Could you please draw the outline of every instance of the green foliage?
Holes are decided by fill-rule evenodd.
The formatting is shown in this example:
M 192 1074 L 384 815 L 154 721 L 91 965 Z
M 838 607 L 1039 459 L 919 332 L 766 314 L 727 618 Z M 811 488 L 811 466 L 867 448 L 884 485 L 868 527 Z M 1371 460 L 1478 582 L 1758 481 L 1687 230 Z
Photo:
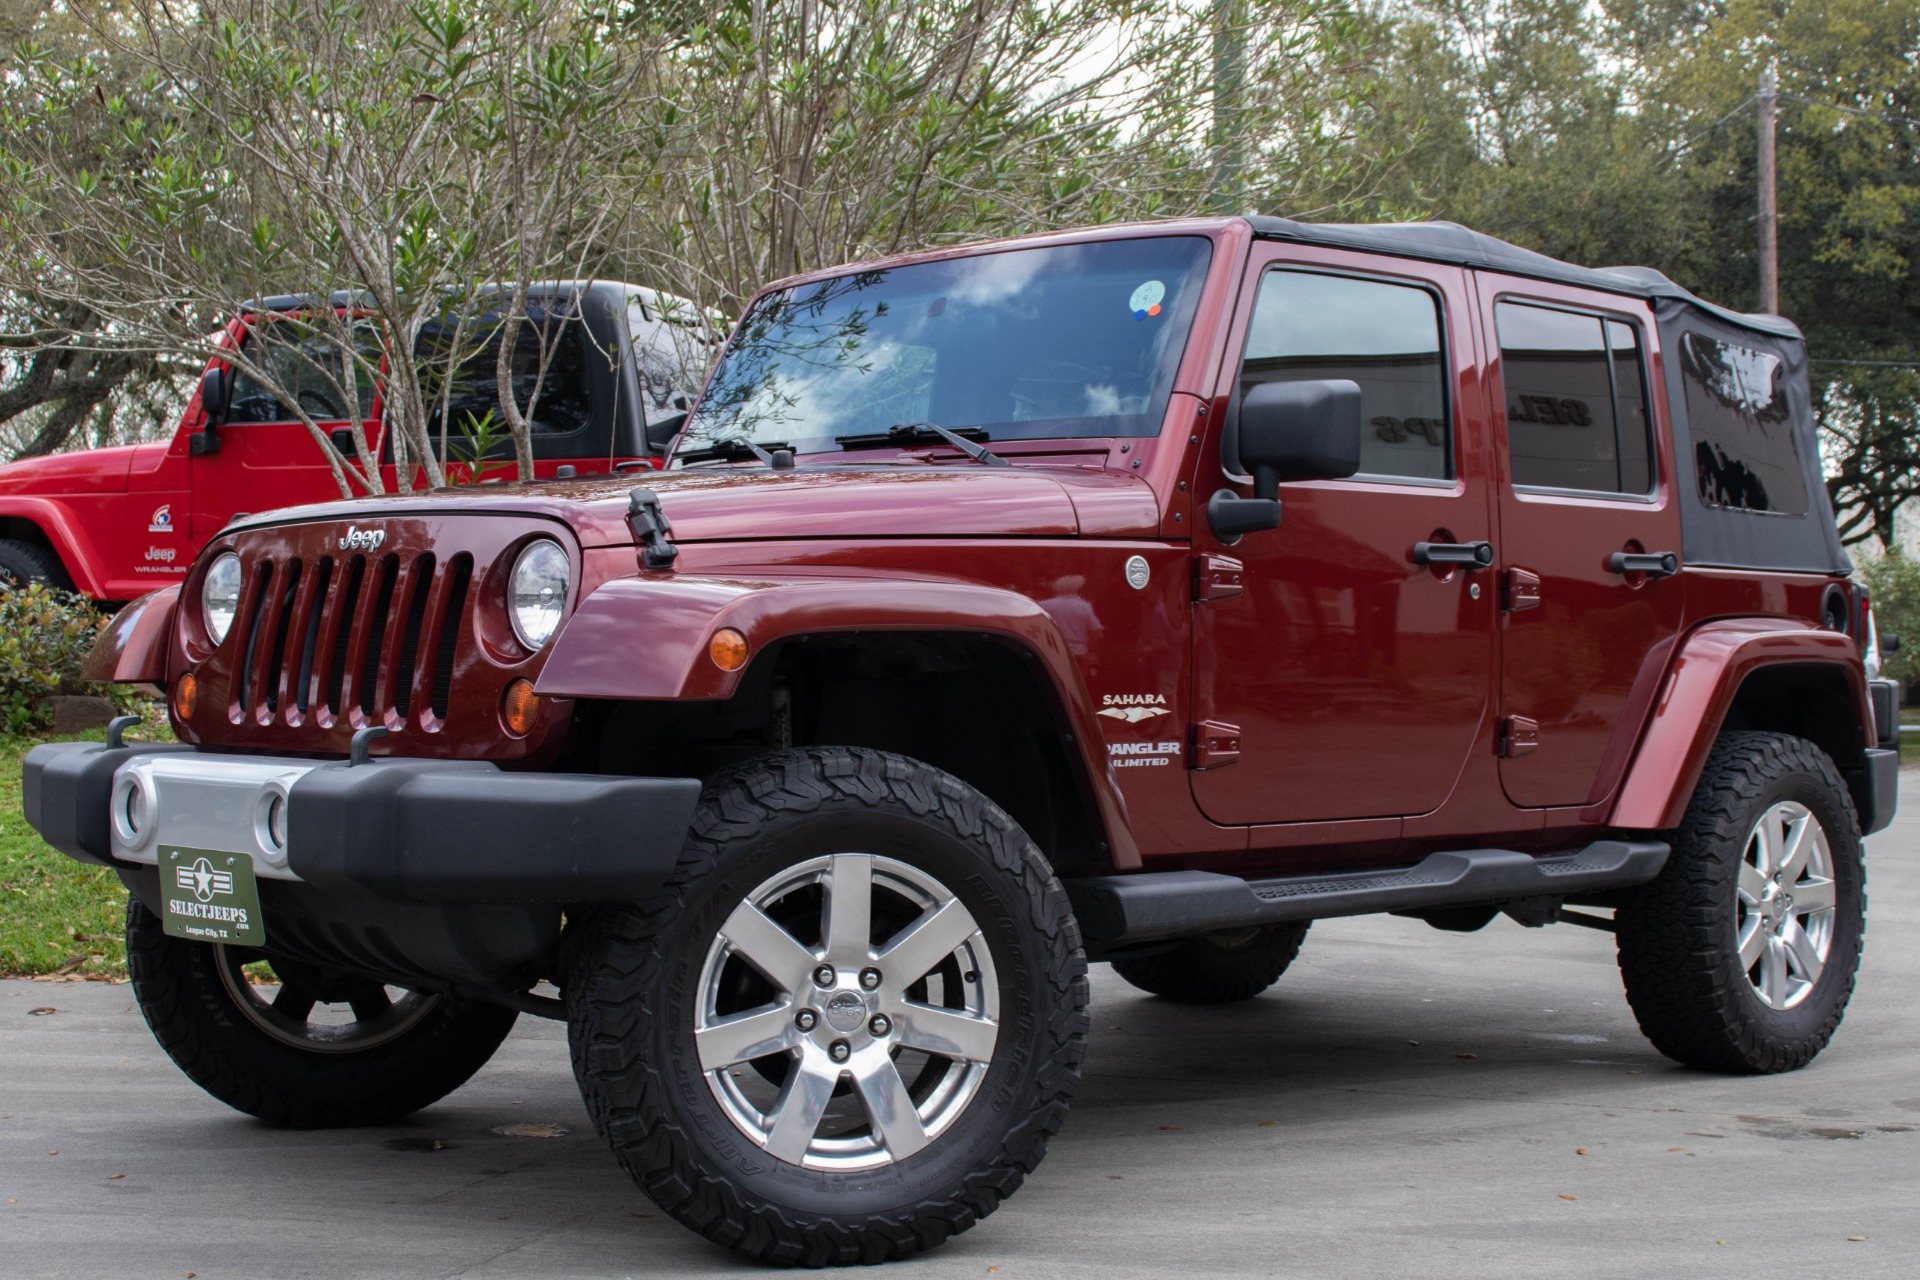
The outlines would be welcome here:
M 44 721 L 38 700 L 55 693 L 112 692 L 120 687 L 89 685 L 79 679 L 80 667 L 108 619 L 85 597 L 33 583 L 23 588 L 0 586 L 0 732 L 10 737 L 28 732 Z
M 459 422 L 460 438 L 448 441 L 448 478 L 451 483 L 472 485 L 481 483 L 490 460 L 496 459 L 496 449 L 510 437 L 507 425 L 490 409 L 478 417 L 468 414 Z
M 1856 569 L 1870 591 L 1876 627 L 1882 643 L 1883 674 L 1899 682 L 1903 688 L 1920 676 L 1920 560 L 1906 555 L 1896 549 L 1883 556 L 1863 560 Z M 1902 646 L 1889 653 L 1885 644 L 1890 636 L 1898 636 Z

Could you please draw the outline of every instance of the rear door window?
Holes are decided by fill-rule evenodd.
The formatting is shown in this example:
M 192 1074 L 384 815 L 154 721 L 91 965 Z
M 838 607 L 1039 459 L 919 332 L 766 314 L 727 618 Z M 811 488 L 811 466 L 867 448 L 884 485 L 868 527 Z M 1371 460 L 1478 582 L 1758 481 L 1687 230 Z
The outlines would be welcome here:
M 1438 298 L 1428 290 L 1415 286 L 1356 277 L 1277 269 L 1264 277 L 1251 321 L 1240 376 L 1240 395 L 1262 382 L 1349 379 L 1361 389 L 1363 426 L 1360 473 L 1365 476 L 1443 480 L 1454 474 Z
M 1653 479 L 1644 369 L 1638 337 L 1633 326 L 1599 316 L 1503 300 L 1494 307 L 1504 385 L 1510 467 L 1514 486 L 1642 496 L 1652 491 Z

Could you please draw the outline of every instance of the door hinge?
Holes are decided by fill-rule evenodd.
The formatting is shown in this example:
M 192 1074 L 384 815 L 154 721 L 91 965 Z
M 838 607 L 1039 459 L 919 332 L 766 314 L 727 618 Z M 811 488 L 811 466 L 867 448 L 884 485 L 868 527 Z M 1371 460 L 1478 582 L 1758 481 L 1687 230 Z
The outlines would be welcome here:
M 1529 754 L 1537 750 L 1539 745 L 1539 728 L 1537 722 L 1522 716 L 1508 716 L 1501 723 L 1499 742 L 1499 755 L 1503 758 L 1515 758 Z
M 1244 564 L 1236 558 L 1215 553 L 1202 553 L 1194 561 L 1194 601 L 1209 602 L 1241 595 L 1244 585 Z
M 1518 567 L 1506 570 L 1504 581 L 1503 610 L 1507 612 L 1518 612 L 1538 607 L 1541 602 L 1540 593 L 1541 581 L 1538 575 L 1530 571 Z
M 1189 766 L 1195 770 L 1204 770 L 1234 763 L 1240 759 L 1241 731 L 1239 726 L 1215 721 L 1201 721 L 1192 726 L 1192 747 Z

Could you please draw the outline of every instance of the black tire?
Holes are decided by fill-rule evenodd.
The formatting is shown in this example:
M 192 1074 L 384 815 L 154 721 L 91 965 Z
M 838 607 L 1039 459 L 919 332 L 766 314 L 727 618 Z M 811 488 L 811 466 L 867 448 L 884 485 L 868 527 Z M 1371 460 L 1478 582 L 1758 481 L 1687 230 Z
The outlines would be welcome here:
M 274 1125 L 292 1128 L 353 1127 L 388 1123 L 433 1103 L 462 1085 L 491 1058 L 518 1018 L 515 1010 L 443 997 L 391 1039 L 357 1051 L 314 1052 L 277 1040 L 238 1004 L 219 966 L 239 959 L 212 945 L 165 935 L 160 919 L 136 899 L 130 901 L 127 926 L 128 964 L 137 1001 L 160 1045 L 191 1080 L 220 1101 Z
M 707 1238 L 766 1262 L 812 1266 L 881 1262 L 931 1248 L 992 1212 L 1039 1163 L 1079 1081 L 1088 1023 L 1086 963 L 1066 895 L 1040 851 L 999 807 L 963 783 L 920 762 L 871 750 L 820 748 L 782 752 L 747 763 L 709 782 L 676 870 L 659 892 L 640 904 L 587 912 L 566 946 L 566 987 L 572 1060 L 589 1113 L 621 1164 L 656 1205 Z M 694 1031 L 706 971 L 723 923 L 766 882 L 823 855 L 858 851 L 893 860 L 939 883 L 972 914 L 996 979 L 1000 1029 L 971 1098 L 927 1145 L 875 1170 L 804 1168 L 772 1154 L 729 1117 L 700 1061 Z M 754 1064 L 769 1080 L 796 1070 L 820 1047 L 810 1042 Z M 867 944 L 877 949 L 894 934 L 869 919 Z M 795 988 L 794 1001 L 816 999 L 831 1017 L 837 1003 Z M 812 927 L 824 931 L 822 900 L 815 899 Z M 808 1144 L 821 1132 L 817 1121 L 804 1129 Z M 868 1112 L 873 1141 L 882 1127 Z
M 1659 878 L 1627 895 L 1616 911 L 1618 955 L 1628 999 L 1643 1032 L 1661 1053 L 1690 1066 L 1738 1074 L 1774 1073 L 1802 1067 L 1825 1047 L 1841 1021 L 1855 982 L 1864 933 L 1865 873 L 1858 822 L 1849 793 L 1828 755 L 1808 741 L 1782 733 L 1725 732 L 1716 740 L 1680 829 L 1673 833 L 1673 852 Z M 1791 1007 L 1773 1007 L 1757 987 L 1760 965 L 1742 965 L 1737 935 L 1745 909 L 1740 905 L 1739 886 L 1754 828 L 1761 817 L 1783 802 L 1805 806 L 1824 833 L 1831 853 L 1833 913 L 1825 962 L 1817 977 Z M 1794 916 L 1790 898 L 1782 915 Z
M 18 587 L 37 581 L 60 590 L 71 591 L 74 585 L 59 557 L 50 547 L 25 540 L 8 538 L 0 540 L 0 586 Z
M 1279 924 L 1249 932 L 1189 939 L 1168 950 L 1137 958 L 1118 958 L 1111 961 L 1114 972 L 1136 988 L 1181 1004 L 1221 1004 L 1243 1001 L 1259 995 L 1279 979 L 1299 953 L 1311 922 Z

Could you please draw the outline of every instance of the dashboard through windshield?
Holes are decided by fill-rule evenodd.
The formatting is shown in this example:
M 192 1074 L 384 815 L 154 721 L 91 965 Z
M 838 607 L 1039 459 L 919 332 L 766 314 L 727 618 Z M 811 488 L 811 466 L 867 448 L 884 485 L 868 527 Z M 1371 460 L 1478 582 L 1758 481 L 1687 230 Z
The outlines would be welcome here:
M 740 326 L 679 441 L 678 455 L 695 454 L 734 439 L 806 453 L 836 450 L 836 437 L 883 435 L 896 427 L 929 422 L 987 441 L 1149 435 L 1157 433 L 1206 272 L 1211 246 L 1206 238 L 1180 235 L 1012 250 L 843 275 L 771 293 L 758 300 Z

